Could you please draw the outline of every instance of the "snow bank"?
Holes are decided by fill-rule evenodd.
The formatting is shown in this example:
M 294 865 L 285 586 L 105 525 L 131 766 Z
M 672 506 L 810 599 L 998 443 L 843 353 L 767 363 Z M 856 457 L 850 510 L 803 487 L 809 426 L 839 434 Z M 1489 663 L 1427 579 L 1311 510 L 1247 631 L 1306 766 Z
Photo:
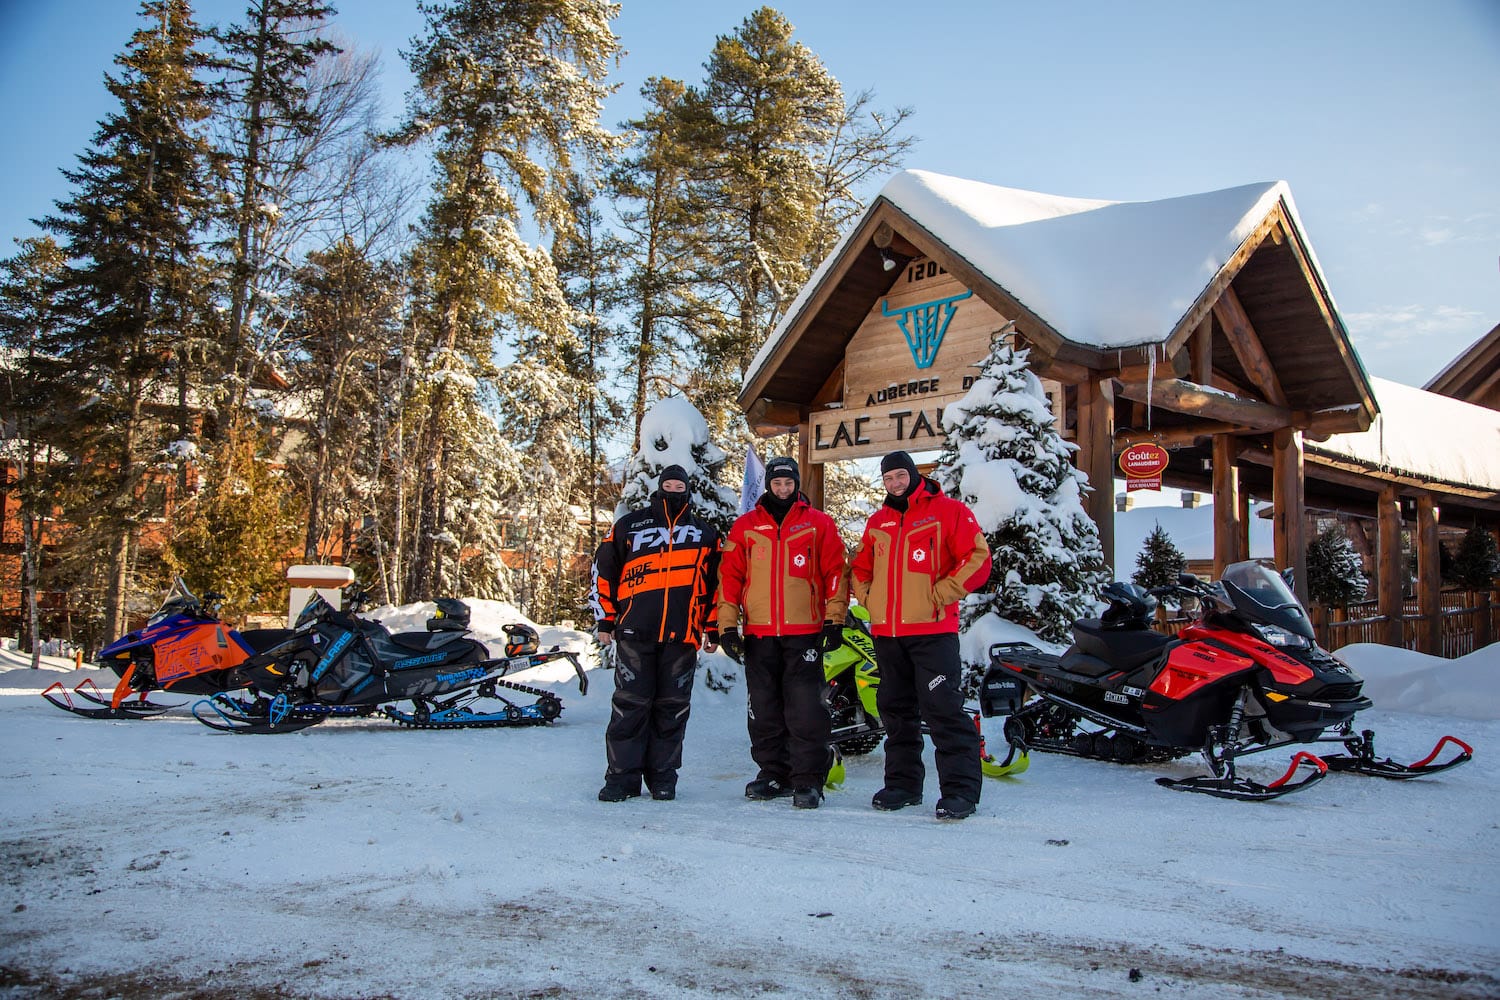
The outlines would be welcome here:
M 1500 643 L 1492 644 L 1467 655 L 1450 660 L 1400 648 L 1362 642 L 1340 648 L 1335 654 L 1358 672 L 1365 680 L 1363 691 L 1380 710 L 1455 717 L 1474 720 L 1500 720 Z

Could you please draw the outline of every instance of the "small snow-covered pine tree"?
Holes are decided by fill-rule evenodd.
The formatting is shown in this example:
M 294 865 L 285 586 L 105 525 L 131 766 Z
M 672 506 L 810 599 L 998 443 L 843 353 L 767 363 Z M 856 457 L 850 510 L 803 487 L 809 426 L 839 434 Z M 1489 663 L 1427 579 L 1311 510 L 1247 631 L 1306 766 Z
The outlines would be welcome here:
M 1336 524 L 1317 536 L 1307 549 L 1308 590 L 1311 598 L 1318 603 L 1341 607 L 1364 599 L 1369 581 L 1363 570 L 1362 561 L 1341 525 Z
M 1487 590 L 1493 588 L 1495 576 L 1500 576 L 1500 553 L 1493 534 L 1482 526 L 1475 524 L 1465 534 L 1454 558 L 1452 574 L 1455 582 L 1469 590 Z
M 685 397 L 673 396 L 658 401 L 647 411 L 640 428 L 640 449 L 626 464 L 621 501 L 614 514 L 617 518 L 634 509 L 644 507 L 657 489 L 660 472 L 667 466 L 680 464 L 687 473 L 695 511 L 726 536 L 738 513 L 738 492 L 721 483 L 720 475 L 727 458 L 724 451 L 710 442 L 707 424 L 701 413 Z
M 1074 446 L 1062 440 L 1039 379 L 1027 368 L 1027 354 L 998 339 L 981 366 L 979 375 L 966 397 L 945 409 L 942 421 L 947 438 L 935 476 L 944 491 L 972 507 L 991 547 L 993 566 L 989 581 L 963 602 L 961 626 L 966 632 L 989 615 L 1022 624 L 1048 641 L 1065 641 L 1075 620 L 1091 613 L 1097 604 L 1097 591 L 1107 580 L 1099 533 L 1080 502 L 1088 479 L 1069 462 Z M 970 669 L 981 669 L 988 664 L 969 662 Z
M 1167 532 L 1157 522 L 1153 530 L 1146 538 L 1142 550 L 1137 556 L 1136 569 L 1131 578 L 1133 583 L 1148 588 L 1174 586 L 1186 565 L 1185 555 L 1176 546 Z M 1164 598 L 1163 603 L 1173 607 L 1178 603 L 1170 598 Z

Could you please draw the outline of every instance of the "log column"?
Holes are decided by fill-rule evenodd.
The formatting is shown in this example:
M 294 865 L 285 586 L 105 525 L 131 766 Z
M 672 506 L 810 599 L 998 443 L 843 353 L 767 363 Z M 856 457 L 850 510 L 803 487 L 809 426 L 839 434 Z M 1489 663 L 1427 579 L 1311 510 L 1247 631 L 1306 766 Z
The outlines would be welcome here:
M 1213 437 L 1213 455 L 1212 459 L 1214 510 L 1214 579 L 1221 579 L 1225 568 L 1230 564 L 1240 560 L 1240 542 L 1245 526 L 1240 523 L 1241 509 L 1238 469 L 1234 462 L 1237 448 L 1235 439 L 1229 435 L 1220 434 Z
M 1085 473 L 1093 489 L 1085 499 L 1087 512 L 1097 525 L 1105 562 L 1112 570 L 1115 562 L 1114 541 L 1114 507 L 1113 484 L 1115 459 L 1114 446 L 1114 391 L 1112 379 L 1099 379 L 1094 373 L 1078 386 L 1078 417 L 1079 469 Z
M 1383 644 L 1398 647 L 1403 645 L 1403 629 L 1402 620 L 1404 612 L 1403 588 L 1404 564 L 1402 549 L 1402 522 L 1399 497 L 1395 485 L 1389 485 L 1381 490 L 1378 502 L 1378 534 L 1377 547 L 1378 603 L 1379 612 L 1386 620 Z
M 1416 530 L 1418 575 L 1418 598 L 1421 621 L 1419 650 L 1432 655 L 1441 655 L 1441 574 L 1438 535 L 1438 509 L 1432 496 L 1426 493 L 1418 497 Z
M 1307 582 L 1304 504 L 1304 459 L 1302 433 L 1286 426 L 1274 433 L 1273 470 L 1275 557 L 1278 569 L 1293 568 L 1295 593 L 1305 606 L 1310 605 Z
M 824 508 L 825 469 L 822 463 L 814 459 L 811 445 L 813 440 L 811 422 L 803 422 L 798 429 L 798 463 L 800 475 L 800 488 L 807 496 L 812 507 L 820 510 Z

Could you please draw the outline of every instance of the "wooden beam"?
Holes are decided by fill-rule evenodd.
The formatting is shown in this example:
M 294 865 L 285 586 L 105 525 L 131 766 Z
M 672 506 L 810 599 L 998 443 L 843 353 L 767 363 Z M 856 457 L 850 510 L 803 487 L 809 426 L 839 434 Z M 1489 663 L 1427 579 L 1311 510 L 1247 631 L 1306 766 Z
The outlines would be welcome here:
M 1266 353 L 1261 340 L 1232 287 L 1227 285 L 1220 299 L 1214 304 L 1213 312 L 1223 330 L 1230 345 L 1250 380 L 1273 405 L 1284 407 L 1288 405 L 1275 370 Z
M 1214 548 L 1214 579 L 1221 579 L 1225 568 L 1231 563 L 1239 561 L 1240 538 L 1244 530 L 1239 520 L 1241 511 L 1238 469 L 1235 463 L 1236 442 L 1227 433 L 1213 437 Z
M 1097 525 L 1106 566 L 1113 567 L 1115 562 L 1114 543 L 1114 500 L 1113 487 L 1115 456 L 1113 444 L 1114 430 L 1114 400 L 1113 383 L 1111 379 L 1089 378 L 1078 386 L 1078 441 L 1079 445 L 1078 466 L 1086 475 L 1093 489 L 1085 499 L 1086 510 Z
M 1438 510 L 1433 495 L 1425 493 L 1417 497 L 1417 521 L 1416 525 L 1418 606 L 1421 618 L 1419 632 L 1420 640 L 1418 648 L 1421 652 L 1437 656 L 1442 654 L 1441 639 L 1441 574 L 1438 525 Z
M 1181 426 L 1149 430 L 1139 430 L 1135 429 L 1118 431 L 1115 436 L 1115 446 L 1118 451 L 1136 444 L 1151 442 L 1168 448 L 1192 446 L 1200 438 L 1223 435 L 1256 433 L 1255 429 L 1246 425 L 1227 423 L 1219 421 L 1203 421 Z
M 1323 440 L 1334 434 L 1361 432 L 1368 430 L 1373 418 L 1361 407 L 1350 406 L 1316 411 L 1295 411 L 1293 424 L 1303 430 L 1305 437 Z
M 1052 379 L 1068 385 L 1080 385 L 1091 377 L 1090 369 L 1084 366 L 1049 356 L 1043 353 L 1033 352 L 1030 356 L 1028 363 L 1034 373 L 1040 377 Z
M 798 428 L 798 462 L 800 473 L 801 490 L 806 494 L 812 507 L 822 510 L 824 503 L 825 481 L 825 466 L 817 457 L 812 445 L 812 430 L 810 422 L 804 422 Z
M 1305 606 L 1310 605 L 1307 583 L 1304 502 L 1304 469 L 1301 433 L 1290 428 L 1276 430 L 1273 445 L 1273 482 L 1275 558 L 1278 569 L 1293 568 L 1295 592 Z
M 881 222 L 876 228 L 871 241 L 877 248 L 889 250 L 893 255 L 905 258 L 904 263 L 923 255 L 920 250 L 904 237 L 893 229 L 889 222 Z
M 1212 375 L 1212 315 L 1205 315 L 1193 335 L 1190 348 L 1191 362 L 1189 378 L 1198 384 L 1211 385 Z
M 1286 408 L 1231 394 L 1195 383 L 1177 379 L 1158 379 L 1149 388 L 1145 382 L 1124 382 L 1118 389 L 1119 395 L 1181 413 L 1243 425 L 1264 432 L 1286 427 L 1292 423 L 1292 412 Z
M 797 429 L 806 419 L 806 408 L 795 403 L 770 399 L 763 397 L 755 400 L 746 411 L 747 423 L 759 437 L 770 437 Z
M 1405 564 L 1402 551 L 1402 522 L 1399 493 L 1393 484 L 1381 489 L 1378 502 L 1377 591 L 1379 613 L 1385 618 L 1383 643 L 1398 648 L 1402 646 L 1402 619 L 1404 611 L 1404 596 Z

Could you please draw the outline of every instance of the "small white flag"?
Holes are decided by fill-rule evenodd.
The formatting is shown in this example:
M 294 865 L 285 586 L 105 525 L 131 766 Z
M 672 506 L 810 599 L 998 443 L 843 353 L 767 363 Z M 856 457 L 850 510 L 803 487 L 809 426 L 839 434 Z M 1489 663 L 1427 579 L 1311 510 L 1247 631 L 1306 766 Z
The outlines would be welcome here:
M 744 479 L 741 492 L 739 514 L 748 513 L 753 508 L 765 489 L 765 465 L 752 447 L 747 445 Z

